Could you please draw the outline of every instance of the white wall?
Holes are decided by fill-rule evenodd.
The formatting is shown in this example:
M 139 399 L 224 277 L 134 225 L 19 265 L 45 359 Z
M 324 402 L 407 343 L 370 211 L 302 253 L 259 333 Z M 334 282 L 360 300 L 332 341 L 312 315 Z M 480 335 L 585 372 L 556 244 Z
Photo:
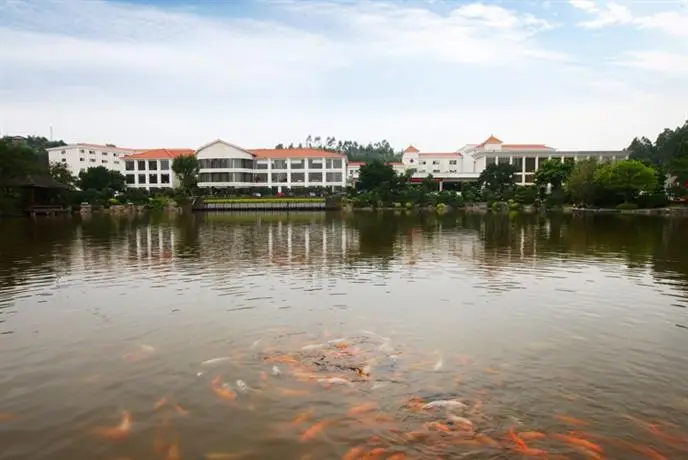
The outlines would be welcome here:
M 122 157 L 134 153 L 133 150 L 83 144 L 71 144 L 67 146 L 47 149 L 49 161 L 52 163 L 56 162 L 65 163 L 73 175 L 78 175 L 80 171 L 95 167 L 102 166 L 108 169 L 123 172 L 124 166 Z

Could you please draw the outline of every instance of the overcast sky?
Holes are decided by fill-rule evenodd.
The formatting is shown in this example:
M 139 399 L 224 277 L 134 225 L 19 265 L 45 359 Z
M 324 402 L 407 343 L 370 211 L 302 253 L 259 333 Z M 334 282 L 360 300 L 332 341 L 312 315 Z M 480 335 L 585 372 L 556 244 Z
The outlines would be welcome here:
M 688 117 L 688 3 L 684 1 L 486 1 L 482 2 L 429 0 L 383 1 L 348 0 L 208 1 L 186 6 L 181 0 L 118 1 L 78 0 L 66 1 L 0 0 L 0 131 L 4 134 L 50 134 L 69 142 L 113 143 L 136 148 L 197 147 L 218 137 L 250 149 L 300 141 L 310 134 L 365 142 L 386 139 L 399 149 L 411 143 L 424 151 L 452 151 L 468 143 L 479 143 L 492 134 L 509 143 L 545 143 L 558 148 L 624 148 L 637 134 L 654 138 L 661 129 L 682 124 Z

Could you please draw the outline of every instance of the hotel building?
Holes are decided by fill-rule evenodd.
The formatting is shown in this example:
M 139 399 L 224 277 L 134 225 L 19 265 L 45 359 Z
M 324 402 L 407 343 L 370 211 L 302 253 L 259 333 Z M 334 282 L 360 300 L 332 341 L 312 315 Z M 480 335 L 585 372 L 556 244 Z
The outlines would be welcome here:
M 175 158 L 184 155 L 194 155 L 194 150 L 190 149 L 155 149 L 129 155 L 123 158 L 124 164 L 124 168 L 123 173 L 127 187 L 134 188 L 142 188 L 149 190 L 152 188 L 174 188 L 178 186 L 178 179 L 172 170 L 172 163 Z
M 84 143 L 77 143 L 64 146 L 51 148 L 47 148 L 49 163 L 64 163 L 73 175 L 77 175 L 81 172 L 93 167 L 102 166 L 110 170 L 123 172 L 123 157 L 140 152 L 143 150 L 103 145 Z

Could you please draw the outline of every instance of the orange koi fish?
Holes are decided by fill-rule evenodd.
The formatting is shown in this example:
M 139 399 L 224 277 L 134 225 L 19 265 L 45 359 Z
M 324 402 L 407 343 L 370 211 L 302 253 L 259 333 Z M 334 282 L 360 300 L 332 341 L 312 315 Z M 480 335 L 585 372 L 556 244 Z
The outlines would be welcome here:
M 175 404 L 175 411 L 181 415 L 184 416 L 189 415 L 190 412 L 178 404 Z
M 637 451 L 643 454 L 648 458 L 652 460 L 669 460 L 664 455 L 653 449 L 647 446 L 635 444 L 632 448 Z
M 573 446 L 578 446 L 588 450 L 596 452 L 600 455 L 603 451 L 603 448 L 597 444 L 592 442 L 585 439 L 580 438 L 568 435 L 557 434 L 553 434 L 552 437 L 562 441 Z
M 219 398 L 226 400 L 233 400 L 237 397 L 236 393 L 229 388 L 229 387 L 222 384 L 220 376 L 216 376 L 211 382 L 211 388 Z
M 385 449 L 383 448 L 376 448 L 364 454 L 361 458 L 366 459 L 375 459 L 380 458 L 385 455 Z
M 154 410 L 157 410 L 161 408 L 166 405 L 169 401 L 169 399 L 168 395 L 165 395 L 159 399 L 155 404 L 154 406 Z
M 556 415 L 555 418 L 556 418 L 560 421 L 570 425 L 577 426 L 584 426 L 588 425 L 588 422 L 572 417 L 565 415 Z
M 312 418 L 314 414 L 312 409 L 310 409 L 306 411 L 299 414 L 291 421 L 291 425 L 299 425 L 306 422 Z
M 546 435 L 545 434 L 540 432 L 531 431 L 529 432 L 520 432 L 518 433 L 518 437 L 524 440 L 533 440 L 542 439 L 546 437 Z
M 10 413 L 0 413 L 0 422 L 4 422 L 13 420 L 17 418 L 18 417 L 14 414 Z
M 360 446 L 357 446 L 350 449 L 343 455 L 342 460 L 358 460 L 362 457 L 364 452 L 364 448 Z
M 397 452 L 387 457 L 387 460 L 404 460 L 406 459 L 406 455 L 402 452 Z
M 278 388 L 277 390 L 280 395 L 283 396 L 303 396 L 308 395 L 308 392 L 303 390 L 298 390 L 286 388 Z
M 479 442 L 481 444 L 486 446 L 498 448 L 500 446 L 499 442 L 498 442 L 487 435 L 483 434 L 479 434 L 475 435 L 475 440 Z
M 301 441 L 304 442 L 309 441 L 315 438 L 330 422 L 326 420 L 318 422 L 313 425 L 303 432 L 300 438 Z
M 446 433 L 451 433 L 451 429 L 446 425 L 438 422 L 430 422 L 423 425 L 428 429 L 434 430 Z
M 516 448 L 521 449 L 527 449 L 527 446 L 523 440 L 516 435 L 513 428 L 510 428 L 507 432 L 507 439 L 515 444 Z
M 376 410 L 379 406 L 377 402 L 371 401 L 372 402 L 367 402 L 351 407 L 347 413 L 350 416 L 354 416 L 369 412 Z
M 129 412 L 125 410 L 122 414 L 122 418 L 120 423 L 114 427 L 108 427 L 98 428 L 94 430 L 94 434 L 101 437 L 114 440 L 118 440 L 123 438 L 127 436 L 131 429 L 131 416 Z
M 169 448 L 167 454 L 165 458 L 165 460 L 180 460 L 181 457 L 180 452 L 179 446 L 177 441 L 175 441 Z

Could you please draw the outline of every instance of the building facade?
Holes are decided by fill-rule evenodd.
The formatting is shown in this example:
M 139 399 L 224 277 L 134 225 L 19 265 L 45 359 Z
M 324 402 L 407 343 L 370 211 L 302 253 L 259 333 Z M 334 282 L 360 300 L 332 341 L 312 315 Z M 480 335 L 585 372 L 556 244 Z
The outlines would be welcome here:
M 123 158 L 124 166 L 122 173 L 125 177 L 125 182 L 128 188 L 142 188 L 148 190 L 159 188 L 176 188 L 178 185 L 178 179 L 172 170 L 172 163 L 175 158 L 184 155 L 194 155 L 194 150 L 190 149 L 156 149 L 129 155 Z
M 64 146 L 51 148 L 47 149 L 49 159 L 50 163 L 64 163 L 73 175 L 77 175 L 81 172 L 93 167 L 103 166 L 108 169 L 123 172 L 123 157 L 143 151 L 142 150 L 103 145 L 84 143 L 78 143 Z
M 224 188 L 228 187 L 243 188 L 255 187 L 260 188 L 271 187 L 278 192 L 297 187 L 320 187 L 334 189 L 343 188 L 346 184 L 347 161 L 344 155 L 317 149 L 246 149 L 218 139 L 199 148 L 196 152 L 200 167 L 199 181 L 198 186 L 204 188 Z

